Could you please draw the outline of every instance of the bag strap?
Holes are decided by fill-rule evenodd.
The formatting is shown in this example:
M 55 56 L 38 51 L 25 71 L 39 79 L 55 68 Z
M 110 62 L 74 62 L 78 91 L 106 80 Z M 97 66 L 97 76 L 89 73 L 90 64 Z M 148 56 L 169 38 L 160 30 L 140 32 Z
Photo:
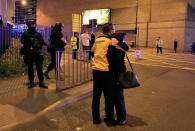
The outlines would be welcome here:
M 133 67 L 131 63 L 125 50 L 119 46 L 117 44 L 116 47 L 117 48 L 123 51 L 125 54 L 129 64 L 133 72 L 134 72 L 134 71 Z
M 131 68 L 134 73 L 134 71 L 133 67 L 126 53 L 125 51 L 125 53 L 126 57 Z

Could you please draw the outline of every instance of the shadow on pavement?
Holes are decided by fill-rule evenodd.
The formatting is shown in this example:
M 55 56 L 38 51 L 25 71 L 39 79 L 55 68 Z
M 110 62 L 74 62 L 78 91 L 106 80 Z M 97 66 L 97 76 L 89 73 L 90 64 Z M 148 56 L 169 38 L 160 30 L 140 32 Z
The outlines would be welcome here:
M 127 114 L 127 125 L 131 127 L 143 126 L 147 126 L 148 124 L 141 119 L 141 118 Z
M 27 93 L 25 98 L 18 103 L 14 105 L 16 107 L 26 112 L 33 114 L 37 113 L 41 111 L 50 105 L 63 98 L 69 96 L 69 95 L 64 93 L 53 91 L 55 90 L 40 89 L 36 89 L 37 87 L 34 89 L 27 89 Z
M 42 116 L 40 117 L 35 119 L 34 121 L 18 125 L 10 129 L 6 130 L 3 131 L 38 131 L 40 129 L 44 129 L 44 131 L 54 131 L 58 130 L 58 126 L 55 121 L 49 120 L 46 116 Z

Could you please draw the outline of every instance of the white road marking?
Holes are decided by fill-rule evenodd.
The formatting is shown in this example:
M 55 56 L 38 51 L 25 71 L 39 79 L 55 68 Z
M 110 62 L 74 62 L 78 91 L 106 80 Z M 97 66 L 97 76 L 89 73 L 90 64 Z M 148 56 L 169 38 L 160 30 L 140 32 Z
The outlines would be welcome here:
M 168 66 L 158 65 L 150 64 L 142 63 L 134 62 L 130 62 L 132 63 L 141 65 L 148 66 L 160 67 L 167 68 L 180 69 L 186 70 L 195 71 L 195 68 L 181 67 L 174 67 Z
M 170 56 L 156 55 L 151 54 L 147 54 L 147 56 L 142 55 L 143 60 L 147 60 L 152 62 L 150 63 L 148 63 L 144 61 L 138 60 L 135 59 L 134 54 L 130 53 L 132 54 L 128 54 L 131 60 L 131 58 L 134 58 L 130 61 L 133 63 L 147 66 L 151 66 L 167 68 L 181 69 L 186 70 L 195 71 L 195 62 L 191 62 L 195 59 L 191 58 L 189 60 L 189 55 L 187 55 L 185 56 L 187 57 L 183 59 L 186 59 L 187 58 L 189 61 L 181 60 L 177 60 L 181 58 L 182 57 L 178 57 L 178 59 L 174 58 L 169 58 L 174 55 L 172 54 L 174 53 L 169 53 L 171 54 Z M 171 62 L 177 62 L 179 63 L 174 63 L 174 64 Z M 194 66 L 194 68 L 192 67 L 188 67 L 190 66 Z M 126 60 L 125 60 L 126 62 L 128 61 Z

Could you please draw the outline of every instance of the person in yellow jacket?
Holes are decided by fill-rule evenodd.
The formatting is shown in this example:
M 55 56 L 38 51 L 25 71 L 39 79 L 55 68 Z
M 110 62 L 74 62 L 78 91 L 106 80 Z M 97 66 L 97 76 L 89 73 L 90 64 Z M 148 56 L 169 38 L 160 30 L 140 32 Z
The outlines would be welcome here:
M 73 54 L 73 59 L 77 59 L 77 52 L 79 48 L 79 42 L 78 33 L 76 32 L 74 32 L 74 36 L 71 37 L 71 43 Z
M 96 39 L 91 51 L 94 52 L 94 56 L 92 60 L 93 78 L 93 91 L 92 108 L 93 124 L 99 124 L 101 123 L 100 110 L 100 100 L 102 92 L 104 93 L 105 101 L 105 112 L 106 116 L 105 121 L 108 127 L 109 126 L 113 126 L 115 125 L 114 116 L 114 103 L 112 99 L 112 90 L 113 92 L 112 85 L 112 76 L 110 72 L 109 71 L 109 64 L 107 58 L 107 53 L 108 47 L 111 43 L 111 35 L 115 32 L 114 25 L 111 23 L 107 23 L 103 25 L 102 30 L 102 34 Z
M 156 41 L 157 53 L 158 55 L 160 49 L 160 51 L 161 55 L 162 53 L 163 42 L 164 41 L 159 38 L 161 37 L 158 37 Z

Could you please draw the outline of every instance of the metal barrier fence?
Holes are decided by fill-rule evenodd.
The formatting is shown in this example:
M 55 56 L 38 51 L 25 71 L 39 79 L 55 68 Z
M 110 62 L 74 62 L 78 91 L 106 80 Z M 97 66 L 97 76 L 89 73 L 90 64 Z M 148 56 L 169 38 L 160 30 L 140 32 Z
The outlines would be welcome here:
M 92 79 L 91 60 L 88 60 L 89 52 L 90 51 L 65 51 L 61 52 L 60 51 L 56 52 L 56 90 L 58 91 L 69 88 L 75 86 L 79 85 L 88 81 L 92 80 Z M 77 53 L 77 56 L 74 60 L 73 56 L 74 57 L 73 53 Z
M 9 28 L 1 28 L 0 26 L 0 66 L 4 63 L 10 63 L 10 61 L 15 60 L 19 60 L 23 57 L 19 54 L 19 51 L 22 45 L 21 44 L 20 39 L 21 41 L 21 37 L 22 33 L 26 30 L 13 29 Z M 46 43 L 49 43 L 49 39 L 51 31 L 50 27 L 45 29 L 39 29 L 36 31 L 40 32 L 44 39 Z

